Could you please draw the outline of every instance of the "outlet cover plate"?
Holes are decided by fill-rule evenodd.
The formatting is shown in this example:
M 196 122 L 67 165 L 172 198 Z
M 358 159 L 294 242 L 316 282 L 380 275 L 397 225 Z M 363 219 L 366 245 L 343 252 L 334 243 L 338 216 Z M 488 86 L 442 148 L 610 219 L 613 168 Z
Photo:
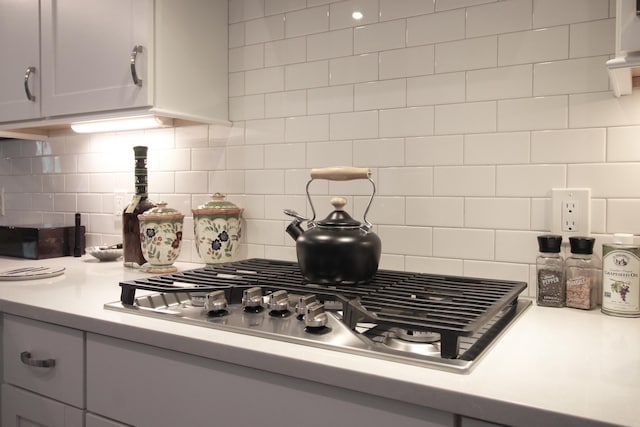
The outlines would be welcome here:
M 553 188 L 551 191 L 552 196 L 551 205 L 551 232 L 567 238 L 571 236 L 589 236 L 591 232 L 591 188 Z M 566 221 L 566 214 L 565 205 L 569 203 L 573 204 L 575 208 L 572 213 L 573 229 L 570 231 L 563 227 L 563 222 Z

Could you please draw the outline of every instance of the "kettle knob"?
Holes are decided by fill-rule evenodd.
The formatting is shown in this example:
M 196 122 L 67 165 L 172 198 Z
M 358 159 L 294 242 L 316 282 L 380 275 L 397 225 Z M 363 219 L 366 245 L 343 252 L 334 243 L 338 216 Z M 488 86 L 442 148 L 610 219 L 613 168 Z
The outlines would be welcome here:
M 336 210 L 343 210 L 344 207 L 347 203 L 347 199 L 343 197 L 333 197 L 330 202 Z

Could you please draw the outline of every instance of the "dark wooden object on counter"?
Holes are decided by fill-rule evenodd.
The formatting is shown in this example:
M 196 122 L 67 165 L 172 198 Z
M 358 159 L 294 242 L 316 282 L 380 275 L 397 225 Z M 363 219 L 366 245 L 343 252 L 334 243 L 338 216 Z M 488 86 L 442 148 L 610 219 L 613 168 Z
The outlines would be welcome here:
M 74 255 L 76 232 L 74 226 L 37 225 L 33 226 L 0 226 L 0 255 L 7 256 L 31 259 L 41 259 L 68 256 Z M 81 254 L 85 254 L 85 227 L 80 225 L 80 234 L 79 232 Z

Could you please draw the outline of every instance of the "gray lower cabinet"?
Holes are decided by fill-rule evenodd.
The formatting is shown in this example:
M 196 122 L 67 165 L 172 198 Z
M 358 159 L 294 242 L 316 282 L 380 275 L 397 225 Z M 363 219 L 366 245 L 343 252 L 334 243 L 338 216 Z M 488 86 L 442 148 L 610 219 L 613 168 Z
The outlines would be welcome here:
M 231 425 L 242 426 L 258 425 L 279 426 L 290 423 L 307 427 L 315 427 L 359 425 L 404 427 L 453 426 L 456 417 L 452 414 L 365 394 L 244 367 L 98 335 L 87 334 L 86 346 L 87 374 L 87 411 L 121 422 L 139 427 L 164 425 L 177 426 Z
M 79 409 L 11 385 L 3 384 L 1 392 L 2 408 L 2 427 L 25 427 L 36 426 L 59 427 L 84 427 L 84 411 Z

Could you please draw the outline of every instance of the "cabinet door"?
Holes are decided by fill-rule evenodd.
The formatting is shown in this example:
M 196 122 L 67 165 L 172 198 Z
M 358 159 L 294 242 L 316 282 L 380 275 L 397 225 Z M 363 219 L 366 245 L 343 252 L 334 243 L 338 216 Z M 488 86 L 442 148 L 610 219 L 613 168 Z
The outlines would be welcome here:
M 0 123 L 17 120 L 37 118 L 40 114 L 40 95 L 39 30 L 39 0 L 0 0 Z M 25 76 L 29 67 L 35 68 L 29 77 L 28 87 L 33 96 L 33 100 L 28 99 L 25 89 Z
M 33 393 L 3 383 L 1 392 L 2 410 L 2 427 L 34 427 L 38 426 L 57 427 L 83 427 L 83 411 Z
M 95 112 L 151 105 L 153 91 L 149 89 L 152 84 L 153 45 L 151 35 L 153 31 L 153 0 L 82 0 L 42 0 L 42 116 L 56 116 L 66 114 Z M 142 52 L 136 54 L 134 67 L 138 76 L 143 82 L 137 86 L 133 81 L 132 64 L 134 46 L 142 46 Z
M 85 419 L 85 427 L 126 427 L 126 425 L 118 423 L 114 421 L 103 418 L 94 414 L 87 413 Z

